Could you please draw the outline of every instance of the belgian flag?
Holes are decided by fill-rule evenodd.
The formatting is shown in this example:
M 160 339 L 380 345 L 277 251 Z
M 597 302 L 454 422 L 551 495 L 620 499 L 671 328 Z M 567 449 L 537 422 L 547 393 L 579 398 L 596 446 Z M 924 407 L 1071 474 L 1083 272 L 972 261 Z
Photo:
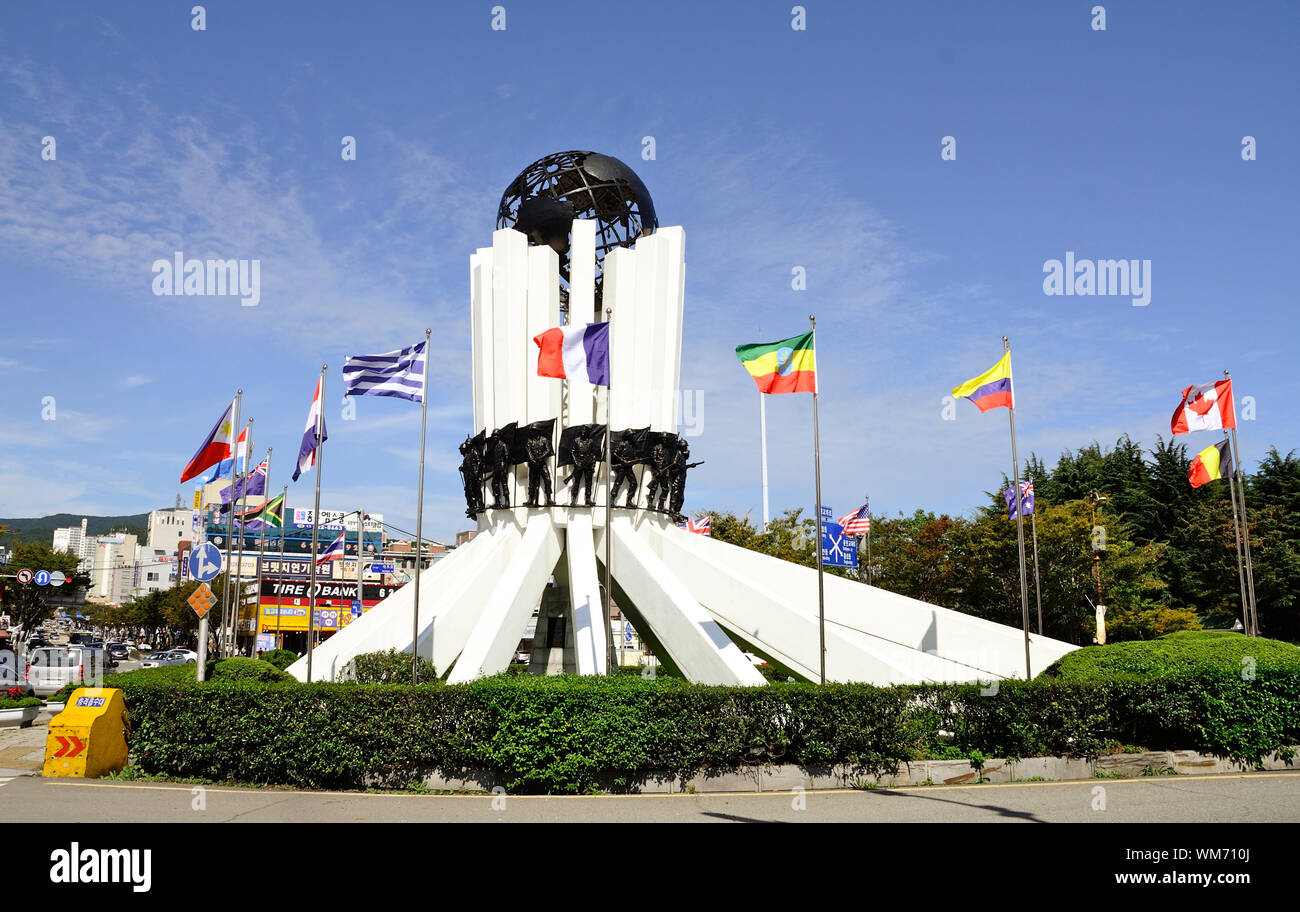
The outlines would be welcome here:
M 1199 487 L 1211 481 L 1231 476 L 1233 471 L 1231 452 L 1227 439 L 1213 445 L 1198 453 L 1192 462 L 1188 472 L 1189 482 L 1193 488 Z

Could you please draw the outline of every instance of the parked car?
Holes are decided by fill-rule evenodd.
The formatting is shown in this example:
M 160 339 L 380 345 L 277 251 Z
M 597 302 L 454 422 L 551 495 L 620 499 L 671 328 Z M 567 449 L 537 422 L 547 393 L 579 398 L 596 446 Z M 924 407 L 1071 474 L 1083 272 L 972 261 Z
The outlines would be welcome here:
M 54 693 L 69 683 L 87 682 L 91 686 L 100 679 L 108 661 L 105 651 L 79 645 L 69 646 L 48 646 L 28 650 L 25 676 L 37 696 L 44 697 Z
M 116 661 L 129 660 L 130 656 L 130 649 L 123 643 L 115 643 L 107 644 L 107 652 Z
M 198 656 L 196 652 L 182 648 L 177 648 L 169 651 L 174 655 L 180 657 L 184 663 L 195 664 L 197 663 Z
M 185 664 L 186 660 L 184 656 L 172 651 L 169 650 L 153 653 L 146 657 L 142 662 L 142 668 L 164 667 L 165 666 Z

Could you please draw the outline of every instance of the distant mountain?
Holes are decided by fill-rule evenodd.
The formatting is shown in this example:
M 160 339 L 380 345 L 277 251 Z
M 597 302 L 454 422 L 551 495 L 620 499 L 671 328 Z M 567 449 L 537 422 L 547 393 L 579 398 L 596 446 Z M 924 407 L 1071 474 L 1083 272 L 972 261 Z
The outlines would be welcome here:
M 62 513 L 36 518 L 0 518 L 0 526 L 7 528 L 9 534 L 0 537 L 0 544 L 9 544 L 15 542 L 32 542 L 51 545 L 55 528 L 80 525 L 83 515 L 87 520 L 87 534 L 94 536 L 121 530 L 143 537 L 147 533 L 148 512 L 139 514 L 119 516 L 92 516 L 81 514 Z

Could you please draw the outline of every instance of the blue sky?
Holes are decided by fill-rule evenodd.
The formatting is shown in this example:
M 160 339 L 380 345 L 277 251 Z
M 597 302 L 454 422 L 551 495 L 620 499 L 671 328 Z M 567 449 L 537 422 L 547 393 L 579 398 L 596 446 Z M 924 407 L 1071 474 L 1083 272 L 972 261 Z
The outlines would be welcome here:
M 1300 93 L 1297 11 L 1291 4 L 1107 4 L 1106 31 L 1091 29 L 1091 3 L 806 3 L 806 31 L 791 29 L 791 3 L 506 3 L 506 30 L 491 30 L 491 4 L 206 4 L 206 31 L 192 31 L 188 3 L 10 5 L 0 16 L 0 372 L 0 515 L 135 513 L 172 502 L 182 467 L 238 385 L 260 450 L 273 445 L 272 487 L 286 482 L 320 363 L 331 364 L 323 506 L 371 510 L 413 528 L 420 410 L 400 400 L 361 399 L 356 421 L 343 421 L 338 369 L 345 354 L 396 349 L 435 329 L 425 528 L 442 539 L 465 527 L 455 448 L 469 428 L 468 254 L 489 241 L 501 192 L 522 167 L 550 151 L 593 148 L 629 162 L 651 190 L 662 224 L 685 226 L 687 265 L 683 388 L 702 391 L 688 508 L 759 512 L 756 391 L 731 352 L 736 344 L 795 335 L 818 313 L 824 501 L 845 511 L 870 491 L 875 513 L 922 508 L 965 513 L 1010 469 L 1006 414 L 957 403 L 956 420 L 944 420 L 942 396 L 998 359 L 1002 334 L 1013 342 L 1022 459 L 1129 434 L 1149 445 L 1164 432 L 1182 387 L 1233 372 L 1239 402 L 1253 396 L 1256 416 L 1239 430 L 1246 461 L 1300 446 L 1294 355 Z M 261 259 L 262 302 L 247 308 L 234 297 L 154 297 L 150 264 L 178 249 L 188 256 Z M 812 505 L 811 401 L 784 395 L 768 405 L 773 510 Z M 1081 258 L 1151 260 L 1151 301 L 1043 294 L 1043 263 L 1069 251 Z M 291 487 L 290 505 L 307 505 L 311 476 Z M 342 136 L 357 137 L 357 161 L 340 159 Z M 940 160 L 942 137 L 956 138 L 956 161 Z M 1256 139 L 1258 160 L 1242 161 L 1242 137 Z M 56 139 L 56 160 L 41 160 L 42 137 Z M 807 270 L 807 290 L 791 289 L 793 267 Z M 642 137 L 655 137 L 655 160 L 642 160 Z M 55 397 L 55 421 L 41 420 L 46 396 Z

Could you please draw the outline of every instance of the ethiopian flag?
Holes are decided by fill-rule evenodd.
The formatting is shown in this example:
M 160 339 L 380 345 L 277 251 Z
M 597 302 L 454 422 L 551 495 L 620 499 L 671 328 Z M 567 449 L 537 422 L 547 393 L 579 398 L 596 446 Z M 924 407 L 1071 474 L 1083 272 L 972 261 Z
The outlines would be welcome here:
M 1231 476 L 1233 469 L 1231 454 L 1227 439 L 1202 450 L 1193 460 L 1188 472 L 1189 482 L 1193 488 L 1199 487 L 1211 481 Z
M 760 393 L 774 394 L 806 392 L 817 393 L 814 343 L 814 332 L 810 331 L 802 335 L 771 343 L 756 343 L 737 346 L 735 350 L 738 358 L 754 378 Z

